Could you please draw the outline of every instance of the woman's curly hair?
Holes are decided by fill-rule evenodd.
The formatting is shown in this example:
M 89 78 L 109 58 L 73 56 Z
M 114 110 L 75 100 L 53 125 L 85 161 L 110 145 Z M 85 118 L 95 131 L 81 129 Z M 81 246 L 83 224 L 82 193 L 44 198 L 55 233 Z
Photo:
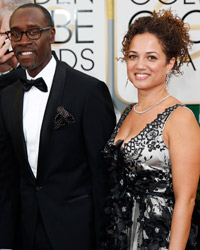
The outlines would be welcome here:
M 126 60 L 128 57 L 129 48 L 131 41 L 135 35 L 140 34 L 146 33 L 150 33 L 156 36 L 160 42 L 163 50 L 167 58 L 167 62 L 169 62 L 171 58 L 175 57 L 176 61 L 170 73 L 176 75 L 183 73 L 179 70 L 183 63 L 189 63 L 188 51 L 191 47 L 192 43 L 189 36 L 189 26 L 184 23 L 181 18 L 176 15 L 173 15 L 171 9 L 168 10 L 161 10 L 157 12 L 155 11 L 149 16 L 140 17 L 133 22 L 135 23 L 130 24 L 127 32 L 123 39 L 122 44 L 122 50 L 123 56 L 122 60 Z

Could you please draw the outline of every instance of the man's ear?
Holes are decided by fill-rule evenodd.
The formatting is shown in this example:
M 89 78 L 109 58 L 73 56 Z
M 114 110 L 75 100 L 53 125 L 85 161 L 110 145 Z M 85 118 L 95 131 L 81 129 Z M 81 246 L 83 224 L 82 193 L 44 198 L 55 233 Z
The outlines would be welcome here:
M 53 44 L 55 40 L 55 35 L 56 31 L 54 27 L 49 30 L 50 36 L 50 41 L 49 39 L 51 45 L 52 44 Z

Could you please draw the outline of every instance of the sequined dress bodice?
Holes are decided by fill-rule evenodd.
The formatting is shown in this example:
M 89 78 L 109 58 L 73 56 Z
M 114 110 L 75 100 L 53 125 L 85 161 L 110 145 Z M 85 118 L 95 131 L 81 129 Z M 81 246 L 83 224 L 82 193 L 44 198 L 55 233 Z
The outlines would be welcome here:
M 114 141 L 117 133 L 124 120 L 132 109 L 133 103 L 126 108 L 117 125 L 110 139 L 107 143 L 104 150 L 104 155 L 109 167 L 110 177 L 110 191 L 107 198 L 105 210 L 107 221 L 106 236 L 102 244 L 102 249 L 117 250 L 167 250 L 169 244 L 171 223 L 174 204 L 174 198 L 169 150 L 165 144 L 163 137 L 163 130 L 167 120 L 171 113 L 178 107 L 183 106 L 179 104 L 173 106 L 166 109 L 162 114 L 158 114 L 157 118 L 149 124 L 136 136 L 122 146 L 123 141 L 119 141 L 114 145 Z

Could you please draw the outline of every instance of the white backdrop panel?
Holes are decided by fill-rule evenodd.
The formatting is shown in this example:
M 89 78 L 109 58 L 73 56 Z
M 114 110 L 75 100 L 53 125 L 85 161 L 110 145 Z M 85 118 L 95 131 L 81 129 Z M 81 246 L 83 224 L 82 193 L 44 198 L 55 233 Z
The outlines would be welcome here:
M 108 74 L 107 69 L 107 27 L 106 4 L 106 0 L 70 0 L 37 0 L 36 2 L 45 7 L 49 10 L 55 23 L 56 31 L 56 42 L 53 46 L 53 48 L 56 52 L 59 58 L 75 68 L 98 78 L 104 81 L 107 81 Z

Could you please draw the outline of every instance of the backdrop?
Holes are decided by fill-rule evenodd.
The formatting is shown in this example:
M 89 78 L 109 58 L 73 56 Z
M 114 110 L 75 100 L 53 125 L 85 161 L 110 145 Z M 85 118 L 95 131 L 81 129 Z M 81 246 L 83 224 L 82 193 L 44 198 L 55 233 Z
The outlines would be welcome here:
M 66 61 L 69 65 L 96 77 L 108 83 L 107 56 L 108 56 L 107 47 L 107 30 L 106 1 L 102 0 L 52 0 L 37 0 L 36 2 L 45 7 L 49 10 L 55 23 L 56 33 L 56 39 L 53 48 L 61 60 Z

